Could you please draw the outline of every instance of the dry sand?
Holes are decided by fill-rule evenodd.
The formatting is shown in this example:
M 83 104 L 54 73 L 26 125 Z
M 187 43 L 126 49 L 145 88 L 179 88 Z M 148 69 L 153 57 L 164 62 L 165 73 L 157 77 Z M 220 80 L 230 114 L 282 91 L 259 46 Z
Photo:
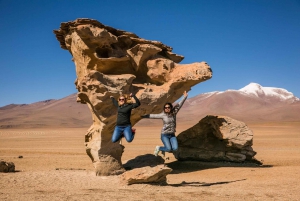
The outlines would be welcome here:
M 300 200 L 300 122 L 293 122 L 289 123 L 252 123 L 247 125 L 254 131 L 254 149 L 257 153 L 256 158 L 263 161 L 264 166 L 259 167 L 247 164 L 188 162 L 177 162 L 171 154 L 167 154 L 166 164 L 174 169 L 167 177 L 168 186 L 161 186 L 146 184 L 136 184 L 128 186 L 119 185 L 118 176 L 102 177 L 95 176 L 91 161 L 85 153 L 84 142 L 84 134 L 88 128 L 48 129 L 0 129 L 0 158 L 15 163 L 17 172 L 13 173 L 0 173 L 0 200 L 170 200 L 174 201 L 181 200 L 287 200 Z M 153 153 L 154 147 L 161 144 L 159 137 L 160 127 L 137 127 L 136 139 L 131 143 L 122 142 L 125 147 L 123 162 L 142 154 Z M 177 130 L 178 134 L 192 125 L 181 125 Z

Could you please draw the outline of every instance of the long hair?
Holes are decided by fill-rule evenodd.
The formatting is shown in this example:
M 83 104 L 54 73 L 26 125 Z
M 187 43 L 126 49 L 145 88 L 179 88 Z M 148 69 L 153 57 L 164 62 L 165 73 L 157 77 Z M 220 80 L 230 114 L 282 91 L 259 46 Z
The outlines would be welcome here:
M 165 112 L 165 109 L 164 109 L 166 105 L 170 106 L 170 114 L 173 114 L 173 107 L 172 103 L 168 102 L 166 103 L 165 103 L 163 107 L 163 111 Z
M 123 97 L 125 98 L 124 104 L 132 104 L 133 102 L 131 98 L 128 94 L 120 94 L 119 98 L 118 97 L 118 102 L 119 104 L 119 100 L 122 96 Z

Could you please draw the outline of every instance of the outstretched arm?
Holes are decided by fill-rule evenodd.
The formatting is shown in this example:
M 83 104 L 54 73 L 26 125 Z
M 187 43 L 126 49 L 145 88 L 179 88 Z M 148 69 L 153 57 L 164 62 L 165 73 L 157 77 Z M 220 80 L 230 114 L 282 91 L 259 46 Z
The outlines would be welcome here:
M 163 112 L 159 114 L 149 114 L 143 115 L 140 117 L 145 118 L 158 119 L 162 119 L 163 117 Z
M 118 107 L 118 103 L 113 96 L 110 96 L 110 97 L 112 100 L 113 104 L 117 107 Z
M 173 107 L 175 108 L 173 109 L 175 114 L 177 114 L 181 108 L 187 98 L 188 94 L 186 91 L 184 91 L 183 96 L 184 96 L 182 100 L 177 104 Z

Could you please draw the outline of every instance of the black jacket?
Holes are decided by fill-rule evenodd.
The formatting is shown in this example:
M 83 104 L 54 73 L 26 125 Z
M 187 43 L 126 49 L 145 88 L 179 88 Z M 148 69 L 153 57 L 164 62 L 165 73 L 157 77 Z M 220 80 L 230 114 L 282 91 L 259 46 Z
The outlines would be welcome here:
M 117 101 L 113 97 L 111 98 L 113 103 L 116 107 L 118 107 L 117 123 L 115 124 L 118 126 L 122 126 L 131 125 L 130 118 L 131 114 L 131 110 L 140 106 L 140 102 L 136 96 L 135 95 L 131 96 L 135 99 L 136 103 L 130 104 L 125 104 L 121 106 L 119 106 Z

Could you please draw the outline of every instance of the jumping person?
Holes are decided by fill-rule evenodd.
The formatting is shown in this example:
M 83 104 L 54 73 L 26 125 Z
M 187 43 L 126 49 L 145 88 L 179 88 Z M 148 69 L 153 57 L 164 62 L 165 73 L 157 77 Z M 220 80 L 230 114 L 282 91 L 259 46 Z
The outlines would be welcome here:
M 134 138 L 134 134 L 132 132 L 132 128 L 130 118 L 132 109 L 136 108 L 140 106 L 140 102 L 136 96 L 131 93 L 129 97 L 126 95 L 120 95 L 117 102 L 113 96 L 110 96 L 114 105 L 118 108 L 117 119 L 116 125 L 112 136 L 112 142 L 116 142 L 120 140 L 124 134 L 124 136 L 127 142 L 131 142 Z M 130 99 L 131 99 L 132 96 L 135 100 L 135 103 L 132 103 Z
M 176 129 L 176 116 L 178 112 L 187 98 L 188 94 L 184 90 L 183 96 L 184 96 L 182 100 L 177 104 L 173 107 L 172 103 L 165 103 L 164 105 L 163 112 L 159 114 L 149 114 L 141 116 L 142 118 L 161 119 L 163 120 L 163 126 L 161 132 L 161 141 L 163 142 L 164 146 L 156 146 L 155 150 L 154 151 L 154 155 L 157 156 L 160 150 L 164 156 L 165 152 L 172 152 L 177 150 L 178 148 L 178 143 L 175 135 Z

